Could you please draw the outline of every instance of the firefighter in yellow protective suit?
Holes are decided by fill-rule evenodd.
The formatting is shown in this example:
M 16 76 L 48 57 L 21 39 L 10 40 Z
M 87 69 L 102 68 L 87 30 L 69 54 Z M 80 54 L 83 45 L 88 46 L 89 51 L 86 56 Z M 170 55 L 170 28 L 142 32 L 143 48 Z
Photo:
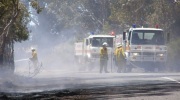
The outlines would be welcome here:
M 117 52 L 119 48 L 118 49 L 118 45 L 120 45 L 120 43 L 118 43 L 114 51 L 114 58 L 113 56 L 114 63 L 116 67 L 118 66 L 117 59 Z
M 38 63 L 38 59 L 36 50 L 33 48 L 32 51 L 32 57 L 30 59 L 32 62 L 34 67 L 37 67 Z
M 100 73 L 102 73 L 104 67 L 105 74 L 106 73 L 108 73 L 107 69 L 108 55 L 107 44 L 108 43 L 104 42 L 101 49 L 100 50 Z
M 118 70 L 117 71 L 118 73 L 126 71 L 125 70 L 125 62 L 126 64 L 125 58 L 125 54 L 121 44 L 117 46 L 119 47 L 118 48 L 116 54 L 117 54 L 116 58 L 117 56 L 116 60 L 117 58 L 117 64 Z

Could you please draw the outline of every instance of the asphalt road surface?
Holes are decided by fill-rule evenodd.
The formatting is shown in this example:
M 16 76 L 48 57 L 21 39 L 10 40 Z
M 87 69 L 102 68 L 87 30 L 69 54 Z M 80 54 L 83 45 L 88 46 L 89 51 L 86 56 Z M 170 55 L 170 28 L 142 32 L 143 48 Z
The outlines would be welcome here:
M 45 100 L 72 100 L 76 99 L 85 100 L 180 100 L 180 73 L 122 73 L 108 73 L 88 72 L 83 72 L 64 70 L 43 70 L 33 76 L 28 76 L 28 72 L 24 73 L 17 72 L 13 75 L 1 74 L 0 81 L 0 99 L 15 100 L 35 100 L 33 99 L 40 100 L 38 99 Z

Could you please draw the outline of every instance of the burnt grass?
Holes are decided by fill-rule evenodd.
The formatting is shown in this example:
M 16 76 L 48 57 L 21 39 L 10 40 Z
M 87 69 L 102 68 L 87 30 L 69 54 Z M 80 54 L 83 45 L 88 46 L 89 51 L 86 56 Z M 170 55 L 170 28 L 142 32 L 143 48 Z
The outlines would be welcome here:
M 180 91 L 180 85 L 175 83 L 169 83 L 165 84 L 151 84 L 141 85 L 121 86 L 114 86 L 102 87 L 86 89 L 68 89 L 62 90 L 48 91 L 32 93 L 0 93 L 0 100 L 95 100 L 99 99 L 104 100 L 102 99 L 120 98 L 126 98 L 144 96 L 157 96 L 170 95 L 172 91 L 173 92 L 176 91 Z

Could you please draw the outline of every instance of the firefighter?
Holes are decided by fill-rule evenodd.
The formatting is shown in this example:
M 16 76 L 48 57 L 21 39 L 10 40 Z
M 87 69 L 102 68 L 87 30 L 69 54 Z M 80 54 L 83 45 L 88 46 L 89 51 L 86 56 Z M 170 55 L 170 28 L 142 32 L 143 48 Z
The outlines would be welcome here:
M 117 56 L 116 60 L 117 58 L 117 64 L 118 70 L 117 71 L 118 73 L 126 71 L 125 70 L 125 62 L 126 64 L 125 59 L 125 54 L 121 44 L 120 44 L 116 47 L 118 47 L 116 54 L 117 54 L 116 58 Z
M 30 59 L 32 62 L 34 67 L 37 67 L 38 61 L 37 53 L 35 49 L 34 48 L 30 51 L 32 51 L 32 57 Z
M 108 54 L 107 45 L 107 44 L 105 41 L 102 45 L 102 48 L 100 50 L 100 73 L 102 73 L 104 67 L 104 69 L 105 73 L 109 73 L 107 70 Z
M 118 45 L 120 45 L 120 44 L 119 42 L 116 46 L 115 50 L 114 51 L 114 57 L 113 58 L 115 66 L 118 66 L 117 61 L 116 57 L 117 59 L 117 55 Z

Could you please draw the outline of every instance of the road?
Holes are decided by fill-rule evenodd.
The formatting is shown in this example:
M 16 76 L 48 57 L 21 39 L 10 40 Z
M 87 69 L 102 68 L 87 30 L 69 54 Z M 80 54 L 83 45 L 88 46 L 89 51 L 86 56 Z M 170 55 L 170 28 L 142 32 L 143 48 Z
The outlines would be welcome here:
M 36 75 L 32 77 L 28 77 L 28 72 L 21 72 L 16 71 L 14 75 L 9 75 L 8 77 L 4 77 L 1 74 L 0 81 L 0 89 L 1 93 L 0 98 L 17 99 L 32 99 L 42 98 L 71 99 L 93 99 L 91 100 L 97 99 L 101 100 L 108 99 L 112 100 L 112 99 L 116 100 L 118 99 L 123 100 L 127 100 L 131 99 L 134 100 L 138 100 L 142 98 L 145 100 L 152 100 L 148 98 L 154 98 L 154 97 L 158 98 L 163 97 L 170 100 L 179 100 L 180 80 L 180 73 L 123 73 L 107 73 L 89 72 L 69 71 L 71 70 L 43 69 Z M 162 99 L 157 99 L 160 100 Z

